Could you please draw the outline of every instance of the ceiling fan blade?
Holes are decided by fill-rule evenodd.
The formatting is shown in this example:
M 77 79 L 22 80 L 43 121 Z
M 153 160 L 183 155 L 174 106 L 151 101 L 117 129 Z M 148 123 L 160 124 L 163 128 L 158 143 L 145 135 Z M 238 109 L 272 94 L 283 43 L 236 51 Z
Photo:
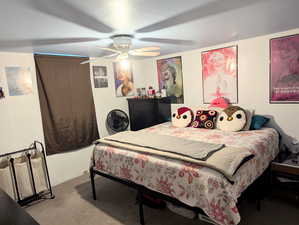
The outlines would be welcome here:
M 182 13 L 171 17 L 161 21 L 144 27 L 137 30 L 135 31 L 138 33 L 144 33 L 151 32 L 171 27 L 173 26 L 182 24 L 210 16 L 241 8 L 260 2 L 260 0 L 249 0 L 245 1 L 235 0 L 232 0 L 228 1 L 213 1 L 197 7 Z
M 119 54 L 122 52 L 115 49 L 109 48 L 99 48 L 106 51 L 109 51 L 114 52 Z
M 84 64 L 91 63 L 99 61 L 99 59 L 91 59 L 87 60 L 80 62 L 80 64 Z
M 101 22 L 97 19 L 86 13 L 65 0 L 28 0 L 23 2 L 29 2 L 30 6 L 35 9 L 41 12 L 64 20 L 96 31 L 98 32 L 105 33 L 112 33 L 114 29 L 113 29 L 107 25 Z
M 91 42 L 101 40 L 97 38 L 56 38 L 54 39 L 35 39 L 29 40 L 31 39 L 17 40 L 0 40 L 0 47 L 1 49 L 16 48 L 34 46 L 53 45 L 63 44 L 72 43 Z
M 105 58 L 113 57 L 119 55 L 119 53 L 113 53 L 113 54 L 102 56 Z
M 133 49 L 133 51 L 138 52 L 153 51 L 160 50 L 160 47 L 152 46 L 151 47 L 147 47 L 135 49 Z
M 159 56 L 160 54 L 160 52 L 138 52 L 137 50 L 137 52 L 134 50 L 130 51 L 129 50 L 129 54 L 135 56 Z
M 196 43 L 195 41 L 189 40 L 170 39 L 162 38 L 141 38 L 139 39 L 140 41 L 149 42 L 162 43 L 178 45 L 192 45 Z

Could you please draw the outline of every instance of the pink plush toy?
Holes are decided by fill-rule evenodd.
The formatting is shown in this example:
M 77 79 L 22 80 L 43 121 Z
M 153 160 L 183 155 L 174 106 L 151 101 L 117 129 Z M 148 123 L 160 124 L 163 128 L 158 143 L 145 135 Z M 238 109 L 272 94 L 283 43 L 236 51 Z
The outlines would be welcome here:
M 209 106 L 210 108 L 213 107 L 223 108 L 224 109 L 228 107 L 229 105 L 229 104 L 228 100 L 221 96 L 224 94 L 220 92 L 220 88 L 218 87 L 215 94 L 213 94 L 217 97 L 214 99 L 213 99 Z

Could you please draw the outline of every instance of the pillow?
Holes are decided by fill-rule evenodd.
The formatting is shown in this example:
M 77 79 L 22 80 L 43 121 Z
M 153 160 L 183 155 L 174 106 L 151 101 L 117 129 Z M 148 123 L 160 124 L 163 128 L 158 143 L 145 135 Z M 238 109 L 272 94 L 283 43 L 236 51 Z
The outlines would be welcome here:
M 195 120 L 193 121 L 191 126 L 195 128 L 199 128 L 214 129 L 215 127 L 217 115 L 217 111 L 215 110 L 197 110 Z
M 259 115 L 254 115 L 252 118 L 251 124 L 250 126 L 250 130 L 257 130 L 262 128 L 270 119 L 266 117 Z
M 230 106 L 224 110 L 223 111 L 219 116 L 217 120 L 217 128 L 221 129 L 219 130 L 230 131 L 239 131 L 243 129 L 246 125 L 247 119 L 246 115 L 246 111 L 240 107 L 236 106 Z
M 181 128 L 190 126 L 192 122 L 194 117 L 193 113 L 191 109 L 187 107 L 179 107 L 172 115 L 172 125 L 176 127 L 181 127 Z
M 247 109 L 245 110 L 246 114 L 247 121 L 245 127 L 241 130 L 245 131 L 248 131 L 250 129 L 252 118 L 254 114 L 254 110 L 252 109 Z

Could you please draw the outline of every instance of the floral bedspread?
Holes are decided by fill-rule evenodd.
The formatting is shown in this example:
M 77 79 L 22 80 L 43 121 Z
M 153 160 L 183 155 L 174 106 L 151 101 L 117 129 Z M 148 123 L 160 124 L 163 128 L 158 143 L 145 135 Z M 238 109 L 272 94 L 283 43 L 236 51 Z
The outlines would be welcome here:
M 224 144 L 228 146 L 247 148 L 256 156 L 244 164 L 237 172 L 234 176 L 234 184 L 229 183 L 227 179 L 219 173 L 211 169 L 199 166 L 194 164 L 181 161 L 168 159 L 154 155 L 139 153 L 122 149 L 99 144 L 95 146 L 94 155 L 95 168 L 100 171 L 114 176 L 123 178 L 145 186 L 150 189 L 154 190 L 175 198 L 188 205 L 201 208 L 212 220 L 221 225 L 236 224 L 240 223 L 240 216 L 236 205 L 238 197 L 257 177 L 261 175 L 278 153 L 278 134 L 273 128 L 265 128 L 260 130 L 236 132 L 227 132 L 214 129 L 214 130 L 195 128 L 178 128 L 171 126 L 171 122 L 158 125 L 137 132 L 145 132 L 149 135 L 153 133 L 168 135 L 207 142 Z

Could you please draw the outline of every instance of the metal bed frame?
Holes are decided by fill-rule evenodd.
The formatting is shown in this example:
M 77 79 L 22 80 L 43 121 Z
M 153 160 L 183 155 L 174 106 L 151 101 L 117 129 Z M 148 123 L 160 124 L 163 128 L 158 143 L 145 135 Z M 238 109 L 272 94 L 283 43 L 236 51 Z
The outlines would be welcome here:
M 55 197 L 53 194 L 48 169 L 44 147 L 42 143 L 37 141 L 33 141 L 35 142 L 28 148 L 13 152 L 0 155 L 0 158 L 8 157 L 10 158 L 9 160 L 12 172 L 13 180 L 13 184 L 15 188 L 17 200 L 18 203 L 22 206 L 26 205 L 34 201 L 42 199 L 44 199 L 48 194 L 50 199 L 54 199 Z M 14 163 L 15 158 L 11 157 L 12 155 L 21 154 L 24 153 L 28 159 L 29 173 L 33 188 L 33 195 L 25 198 L 21 200 L 16 173 Z M 31 162 L 31 156 L 30 151 L 39 151 L 37 147 L 38 145 L 42 148 L 40 152 L 42 152 L 43 160 L 45 168 L 45 174 L 47 181 L 48 188 L 47 190 L 40 193 L 37 193 L 35 184 L 34 173 Z
M 139 210 L 139 220 L 141 225 L 145 225 L 142 197 L 143 194 L 149 194 L 154 197 L 161 199 L 183 208 L 193 211 L 196 215 L 194 219 L 199 219 L 206 222 L 211 223 L 215 225 L 219 225 L 216 223 L 207 216 L 203 210 L 197 207 L 193 207 L 183 203 L 180 201 L 174 198 L 155 191 L 149 189 L 142 185 L 137 184 L 131 181 L 120 178 L 106 174 L 97 170 L 96 170 L 93 165 L 90 169 L 90 178 L 93 197 L 94 200 L 97 200 L 95 185 L 95 175 L 99 175 L 101 176 L 120 183 L 133 188 L 137 190 L 137 199 Z M 268 169 L 250 185 L 247 189 L 252 188 L 256 198 L 256 208 L 259 212 L 261 209 L 261 200 L 263 197 L 261 192 L 263 188 L 263 182 L 267 181 L 271 176 L 269 176 L 270 170 L 269 166 Z

